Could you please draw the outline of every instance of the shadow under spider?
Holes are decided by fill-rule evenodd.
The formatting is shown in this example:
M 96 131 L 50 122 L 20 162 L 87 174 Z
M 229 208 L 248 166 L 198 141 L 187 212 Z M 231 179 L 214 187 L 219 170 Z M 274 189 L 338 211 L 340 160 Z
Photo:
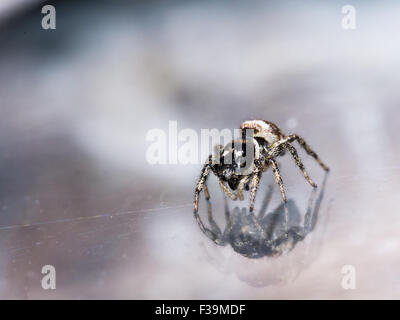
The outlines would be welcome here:
M 294 200 L 289 198 L 287 203 L 282 203 L 266 216 L 265 213 L 272 196 L 273 189 L 273 185 L 270 186 L 258 215 L 253 212 L 248 213 L 246 208 L 241 208 L 235 207 L 231 213 L 225 196 L 225 214 L 226 226 L 223 233 L 213 218 L 211 201 L 207 199 L 208 220 L 211 228 L 205 227 L 200 217 L 197 214 L 196 218 L 203 233 L 214 242 L 218 245 L 225 246 L 229 243 L 235 252 L 249 258 L 259 258 L 267 256 L 279 256 L 292 250 L 298 242 L 304 240 L 307 235 L 313 231 L 317 222 L 318 214 L 324 195 L 324 191 L 327 179 L 328 173 L 326 173 L 321 188 L 313 189 L 309 198 L 307 210 L 304 217 L 304 223 L 301 225 L 301 214 Z M 318 198 L 314 200 L 319 190 Z

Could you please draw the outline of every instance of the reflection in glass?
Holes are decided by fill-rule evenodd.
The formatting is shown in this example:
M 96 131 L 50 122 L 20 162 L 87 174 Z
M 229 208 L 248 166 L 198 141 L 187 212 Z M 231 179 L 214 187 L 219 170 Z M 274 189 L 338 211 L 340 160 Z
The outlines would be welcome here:
M 214 220 L 211 201 L 207 200 L 207 208 L 209 227 L 206 227 L 199 216 L 197 215 L 200 228 L 206 236 L 218 245 L 223 246 L 230 244 L 234 251 L 248 258 L 259 258 L 267 256 L 279 256 L 292 250 L 298 242 L 304 240 L 309 233 L 313 231 L 317 222 L 318 214 L 324 195 L 324 191 L 328 174 L 325 174 L 324 180 L 321 188 L 316 188 L 312 190 L 304 217 L 304 222 L 302 223 L 301 214 L 294 200 L 290 198 L 286 203 L 282 203 L 276 207 L 273 211 L 265 215 L 267 208 L 272 196 L 273 188 L 273 184 L 270 186 L 262 205 L 258 213 L 252 212 L 248 213 L 247 208 L 241 208 L 235 207 L 231 213 L 225 196 L 225 214 L 226 226 L 223 232 Z M 318 198 L 315 199 L 318 192 L 319 192 Z

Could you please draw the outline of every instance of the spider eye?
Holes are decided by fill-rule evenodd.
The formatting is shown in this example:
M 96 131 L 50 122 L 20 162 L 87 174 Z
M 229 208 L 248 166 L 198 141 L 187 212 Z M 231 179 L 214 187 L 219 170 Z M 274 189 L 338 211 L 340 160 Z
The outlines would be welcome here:
M 223 172 L 223 174 L 226 180 L 229 180 L 231 178 L 232 174 L 232 170 L 228 169 L 225 169 Z
M 232 190 L 236 190 L 238 183 L 239 179 L 238 181 L 237 177 L 232 177 L 232 178 L 228 180 L 228 184 Z

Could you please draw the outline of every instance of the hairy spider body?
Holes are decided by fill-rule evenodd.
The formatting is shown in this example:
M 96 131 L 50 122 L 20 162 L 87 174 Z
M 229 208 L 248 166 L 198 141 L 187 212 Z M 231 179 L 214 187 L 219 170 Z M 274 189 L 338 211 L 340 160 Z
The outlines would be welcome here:
M 277 125 L 271 122 L 263 120 L 251 120 L 243 122 L 239 128 L 243 130 L 249 129 L 253 130 L 253 139 L 243 137 L 240 141 L 235 140 L 223 147 L 219 145 L 214 156 L 210 155 L 206 163 L 203 167 L 200 178 L 196 186 L 194 197 L 194 212 L 196 215 L 198 210 L 199 194 L 203 189 L 207 200 L 210 197 L 206 183 L 209 173 L 212 171 L 217 178 L 221 189 L 233 200 L 244 199 L 243 190 L 250 190 L 250 213 L 254 210 L 255 197 L 262 174 L 271 167 L 275 177 L 276 182 L 279 186 L 283 201 L 286 202 L 286 196 L 276 157 L 284 155 L 286 150 L 290 152 L 296 164 L 312 187 L 316 187 L 316 185 L 311 179 L 305 169 L 292 142 L 296 141 L 304 148 L 307 153 L 315 159 L 324 170 L 328 171 L 329 169 L 319 158 L 318 156 L 300 136 L 296 134 L 286 136 Z M 250 140 L 254 149 L 254 156 L 249 170 L 245 173 L 239 170 L 247 164 L 243 161 L 245 159 L 246 151 L 243 147 L 247 147 Z M 238 142 L 242 144 L 242 150 L 234 149 Z M 226 157 L 231 157 L 232 161 L 225 161 Z

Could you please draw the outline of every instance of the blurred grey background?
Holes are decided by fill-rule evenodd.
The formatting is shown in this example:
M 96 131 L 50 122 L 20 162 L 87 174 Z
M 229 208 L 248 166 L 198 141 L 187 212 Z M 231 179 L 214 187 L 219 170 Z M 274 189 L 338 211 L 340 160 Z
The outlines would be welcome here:
M 0 297 L 6 299 L 92 299 L 96 298 L 215 299 L 312 299 L 399 298 L 400 284 L 399 226 L 400 148 L 398 141 L 399 115 L 400 19 L 400 4 L 395 1 L 332 1 L 323 3 L 316 1 L 53 1 L 57 14 L 57 30 L 43 30 L 41 8 L 47 1 L 1 1 L 0 15 Z M 167 129 L 169 120 L 178 120 L 178 129 L 236 128 L 247 119 L 264 119 L 276 122 L 286 133 L 300 133 L 331 168 L 315 230 L 289 254 L 278 258 L 248 259 L 234 252 L 231 247 L 218 247 L 201 233 L 192 215 L 193 190 L 202 165 L 150 165 L 146 160 L 146 133 L 153 128 Z M 295 202 L 301 212 L 305 212 L 311 189 L 288 155 L 281 159 L 281 171 L 289 198 Z M 47 264 L 54 265 L 57 272 L 57 290 L 43 290 L 41 268 Z M 357 10 L 356 30 L 346 30 L 341 27 L 342 6 L 352 4 Z M 344 290 L 341 285 L 344 265 L 353 265 L 356 271 L 356 290 Z M 312 178 L 320 185 L 325 173 L 298 148 Z M 215 215 L 222 215 L 222 197 L 213 177 L 210 182 Z M 273 176 L 265 174 L 257 198 L 258 207 Z M 281 202 L 280 194 L 275 187 L 269 212 Z M 248 202 L 238 202 L 229 206 L 247 206 Z M 201 214 L 206 206 L 201 202 Z

